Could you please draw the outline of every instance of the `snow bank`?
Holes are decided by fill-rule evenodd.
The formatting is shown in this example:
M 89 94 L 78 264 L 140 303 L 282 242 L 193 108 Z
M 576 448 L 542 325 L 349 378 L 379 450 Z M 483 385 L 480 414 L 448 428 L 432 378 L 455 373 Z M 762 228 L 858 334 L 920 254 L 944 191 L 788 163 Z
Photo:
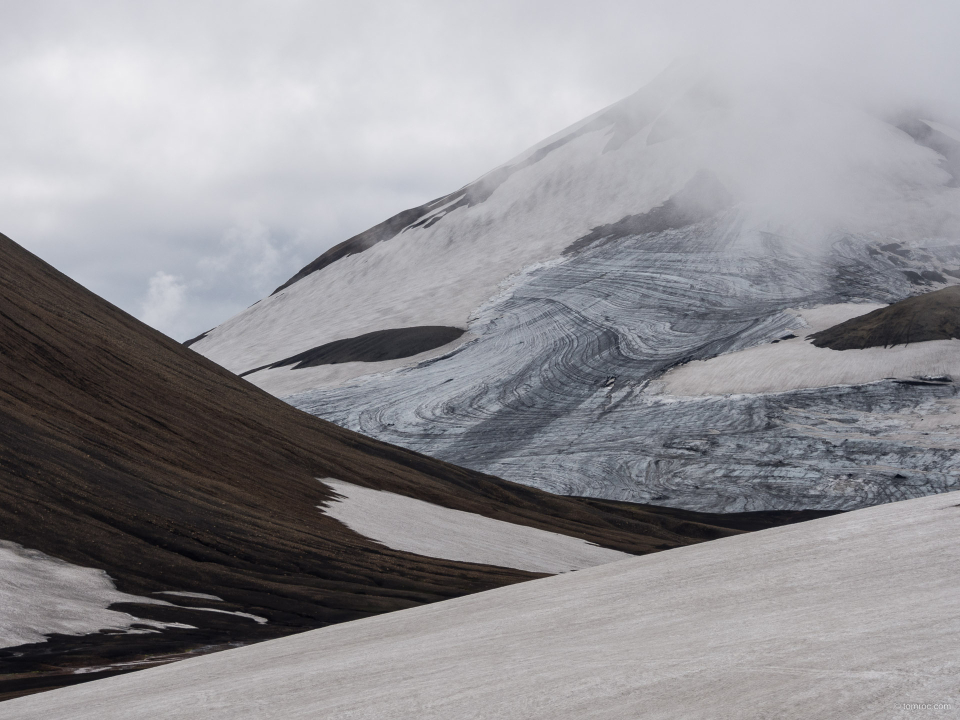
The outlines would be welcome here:
M 128 614 L 106 609 L 113 603 L 129 603 L 170 605 L 164 601 L 131 595 L 117 591 L 110 577 L 102 570 L 77 566 L 7 541 L 0 540 L 0 648 L 46 641 L 46 635 L 55 633 L 79 635 L 105 630 L 125 631 L 135 624 L 161 629 L 165 627 L 189 627 L 179 624 L 170 624 L 136 618 Z
M 343 498 L 324 508 L 325 514 L 338 520 L 356 532 L 376 540 L 394 549 L 432 557 L 546 573 L 561 573 L 634 557 L 629 554 L 597 546 L 581 539 L 446 508 L 415 499 L 383 491 L 374 490 L 327 478 L 322 481 Z

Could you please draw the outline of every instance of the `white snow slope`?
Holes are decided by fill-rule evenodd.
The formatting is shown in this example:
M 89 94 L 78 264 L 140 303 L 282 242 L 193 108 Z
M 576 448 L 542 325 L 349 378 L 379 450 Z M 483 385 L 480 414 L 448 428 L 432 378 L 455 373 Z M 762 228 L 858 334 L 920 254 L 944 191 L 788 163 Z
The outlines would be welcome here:
M 681 548 L 368 619 L 0 704 L 0 719 L 32 720 L 69 716 L 72 720 L 337 718 L 344 720 L 399 718 L 437 719 L 730 718 L 916 718 L 915 705 L 925 705 L 923 717 L 956 717 L 960 706 L 960 578 L 956 571 L 960 558 L 960 493 L 950 493 L 860 510 L 821 520 Z
M 325 514 L 338 520 L 353 530 L 395 549 L 433 557 L 512 568 L 544 573 L 560 573 L 629 558 L 630 554 L 601 547 L 580 539 L 447 508 L 393 493 L 366 488 L 330 478 L 323 478 L 323 482 L 342 497 L 323 509 Z
M 157 628 L 186 626 L 136 618 L 132 615 L 107 609 L 112 603 L 131 603 L 169 605 L 163 601 L 119 592 L 105 571 L 74 565 L 8 541 L 0 540 L 0 648 L 45 641 L 47 634 L 81 635 L 106 630 L 141 632 L 146 630 L 129 630 L 133 624 Z

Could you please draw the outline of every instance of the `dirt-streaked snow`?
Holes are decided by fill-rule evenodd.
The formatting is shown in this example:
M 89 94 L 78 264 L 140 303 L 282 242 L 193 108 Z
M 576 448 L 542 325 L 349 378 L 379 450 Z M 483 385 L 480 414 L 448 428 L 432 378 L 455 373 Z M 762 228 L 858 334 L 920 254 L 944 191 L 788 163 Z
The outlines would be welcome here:
M 796 331 L 799 337 L 775 343 L 770 343 L 704 360 L 692 362 L 669 371 L 661 380 L 663 391 L 674 395 L 691 396 L 781 392 L 798 389 L 863 384 L 887 378 L 909 378 L 917 376 L 951 376 L 960 379 L 960 340 L 939 340 L 885 348 L 881 347 L 839 351 L 815 346 L 804 337 L 866 313 L 883 306 L 872 304 L 842 304 L 798 311 L 809 327 Z
M 160 629 L 166 626 L 188 627 L 187 626 L 140 619 L 128 614 L 106 609 L 113 603 L 142 603 L 169 605 L 163 601 L 119 592 L 106 572 L 97 569 L 81 567 L 7 541 L 0 540 L 0 648 L 45 641 L 45 635 L 54 633 L 80 635 L 105 630 L 127 631 L 133 623 Z
M 864 509 L 838 516 L 659 553 L 346 624 L 0 704 L 0 718 L 26 720 L 69 717 L 74 720 L 247 719 L 524 718 L 783 718 L 891 718 L 916 716 L 903 703 L 950 703 L 953 709 L 929 717 L 954 717 L 960 705 L 960 578 L 955 571 L 960 559 L 960 492 Z
M 871 367 L 868 385 L 836 385 L 838 365 L 816 363 L 806 371 L 827 375 L 828 386 L 773 393 L 742 393 L 689 396 L 650 392 L 664 373 L 686 362 L 689 369 L 769 352 L 791 354 L 808 334 L 918 291 L 901 270 L 909 260 L 869 239 L 837 239 L 824 263 L 820 255 L 797 255 L 764 234 L 743 231 L 744 215 L 735 210 L 709 222 L 653 236 L 627 237 L 525 274 L 479 311 L 471 327 L 476 339 L 438 360 L 287 398 L 295 406 L 347 428 L 466 467 L 553 492 L 711 511 L 791 509 L 852 509 L 960 488 L 960 465 L 956 433 L 914 432 L 917 417 L 934 417 L 952 423 L 960 382 L 921 386 L 879 380 Z M 874 353 L 903 360 L 898 377 L 943 373 L 942 364 L 923 356 L 931 350 L 912 346 Z M 946 268 L 960 266 L 960 246 L 922 246 Z M 835 262 L 858 291 L 856 303 L 837 298 Z M 808 350 L 841 362 L 854 351 L 816 350 Z M 909 247 L 917 273 L 933 262 L 920 259 L 921 247 Z M 782 383 L 782 368 L 775 362 L 770 369 Z M 771 343 L 792 333 L 801 339 Z M 895 370 L 881 367 L 880 378 Z
M 323 508 L 324 513 L 340 521 L 356 532 L 376 540 L 394 549 L 433 557 L 547 573 L 559 573 L 586 568 L 632 557 L 626 553 L 597 546 L 581 539 L 447 508 L 397 494 L 370 489 L 326 477 L 322 482 L 343 497 Z

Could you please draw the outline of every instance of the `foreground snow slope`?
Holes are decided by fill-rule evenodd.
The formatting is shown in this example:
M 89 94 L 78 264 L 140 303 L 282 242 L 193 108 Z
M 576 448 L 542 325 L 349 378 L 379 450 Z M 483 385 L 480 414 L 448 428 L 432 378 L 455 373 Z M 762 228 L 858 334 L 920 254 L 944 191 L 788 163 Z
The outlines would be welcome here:
M 889 718 L 915 716 L 898 704 L 952 704 L 952 710 L 930 710 L 929 717 L 954 717 L 960 704 L 960 616 L 957 612 L 960 517 L 960 492 L 875 507 L 828 518 L 628 560 L 343 625 L 1 704 L 0 718 L 23 720 L 69 717 L 79 720 L 291 718 L 612 718 Z

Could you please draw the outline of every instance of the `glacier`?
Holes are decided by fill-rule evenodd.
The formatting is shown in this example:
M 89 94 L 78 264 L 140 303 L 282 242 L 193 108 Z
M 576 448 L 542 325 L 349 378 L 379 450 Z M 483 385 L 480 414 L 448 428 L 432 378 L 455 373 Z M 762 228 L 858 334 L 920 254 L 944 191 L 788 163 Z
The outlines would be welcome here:
M 901 378 L 763 393 L 728 393 L 700 396 L 676 395 L 656 386 L 672 368 L 686 369 L 695 361 L 771 345 L 783 336 L 809 332 L 791 308 L 863 300 L 891 300 L 912 290 L 911 282 L 884 254 L 871 255 L 872 243 L 849 237 L 837 238 L 830 255 L 813 257 L 785 252 L 785 242 L 766 233 L 738 233 L 742 219 L 736 212 L 686 230 L 649 237 L 628 237 L 529 274 L 504 297 L 484 308 L 469 326 L 475 338 L 441 357 L 341 385 L 310 390 L 287 398 L 293 405 L 355 430 L 456 463 L 553 492 L 659 504 L 699 510 L 849 509 L 960 488 L 960 454 L 956 452 L 958 432 L 904 431 L 916 415 L 954 421 L 960 390 L 955 382 L 904 383 Z M 957 263 L 959 247 L 926 248 L 923 252 L 943 263 Z M 947 355 L 960 364 L 954 341 L 939 341 L 953 348 Z M 815 349 L 822 354 L 844 356 L 845 352 Z

